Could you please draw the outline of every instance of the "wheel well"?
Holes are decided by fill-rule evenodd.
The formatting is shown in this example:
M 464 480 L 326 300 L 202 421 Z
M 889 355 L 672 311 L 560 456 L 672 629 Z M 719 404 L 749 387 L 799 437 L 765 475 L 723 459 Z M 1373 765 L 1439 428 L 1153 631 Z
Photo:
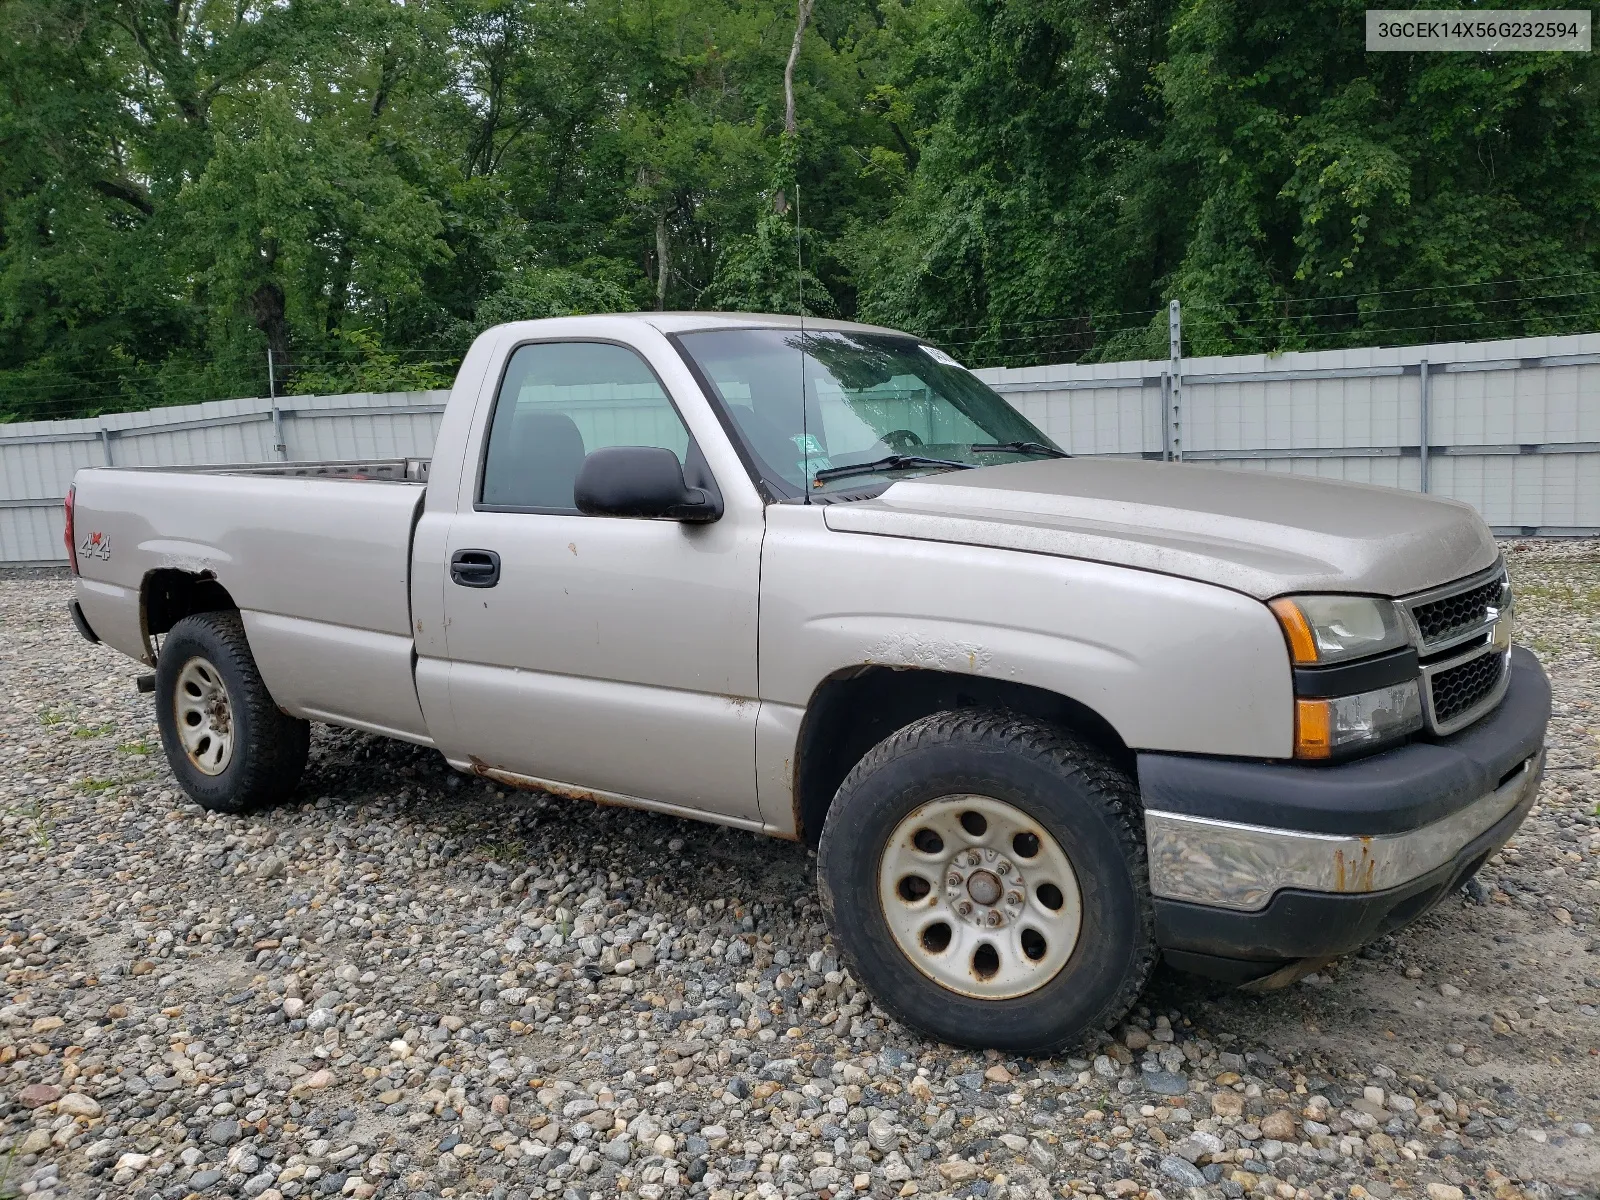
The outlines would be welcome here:
M 237 610 L 237 605 L 224 586 L 208 573 L 195 573 L 174 569 L 163 569 L 147 573 L 142 586 L 141 605 L 144 630 L 147 640 L 169 631 L 181 619 L 200 612 Z
M 1106 719 L 1079 702 L 1048 690 L 1014 682 L 927 670 L 907 670 L 873 666 L 853 669 L 831 676 L 818 687 L 806 711 L 798 741 L 795 798 L 797 832 L 809 845 L 817 844 L 827 809 L 844 778 L 869 749 L 897 730 L 935 712 L 974 707 L 1007 709 L 1074 729 L 1108 751 L 1131 775 L 1135 757 Z

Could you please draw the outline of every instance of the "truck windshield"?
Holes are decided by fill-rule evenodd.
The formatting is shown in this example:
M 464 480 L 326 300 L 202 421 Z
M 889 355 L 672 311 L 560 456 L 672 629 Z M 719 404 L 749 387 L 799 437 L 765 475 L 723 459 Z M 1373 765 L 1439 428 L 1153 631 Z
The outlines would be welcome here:
M 760 476 L 774 494 L 784 498 L 880 488 L 898 477 L 1062 455 L 1051 441 L 983 382 L 941 352 L 907 337 L 837 330 L 737 329 L 681 334 L 676 340 L 711 386 Z

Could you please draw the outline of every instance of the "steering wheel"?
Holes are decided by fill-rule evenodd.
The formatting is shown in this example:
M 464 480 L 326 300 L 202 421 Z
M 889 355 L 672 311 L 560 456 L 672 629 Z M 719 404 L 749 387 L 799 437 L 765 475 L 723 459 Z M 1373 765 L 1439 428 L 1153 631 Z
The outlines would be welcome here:
M 924 445 L 923 439 L 913 431 L 906 429 L 896 429 L 881 435 L 878 440 L 896 453 L 903 453 L 912 448 Z

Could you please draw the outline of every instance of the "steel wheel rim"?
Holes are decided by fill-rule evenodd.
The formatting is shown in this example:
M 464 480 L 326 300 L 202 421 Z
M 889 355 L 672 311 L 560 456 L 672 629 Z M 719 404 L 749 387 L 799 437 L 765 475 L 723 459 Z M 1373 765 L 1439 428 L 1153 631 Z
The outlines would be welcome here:
M 174 709 L 179 739 L 190 762 L 205 775 L 214 776 L 224 772 L 231 761 L 235 738 L 230 695 L 215 666 L 203 657 L 196 656 L 188 660 L 179 671 L 175 692 Z
M 1062 971 L 1078 943 L 1082 918 L 1081 891 L 1070 859 L 1043 825 L 1013 805 L 989 796 L 965 794 L 942 797 L 922 805 L 896 824 L 879 861 L 879 899 L 889 930 L 899 948 L 920 972 L 954 992 L 981 999 L 1011 999 L 1039 989 Z

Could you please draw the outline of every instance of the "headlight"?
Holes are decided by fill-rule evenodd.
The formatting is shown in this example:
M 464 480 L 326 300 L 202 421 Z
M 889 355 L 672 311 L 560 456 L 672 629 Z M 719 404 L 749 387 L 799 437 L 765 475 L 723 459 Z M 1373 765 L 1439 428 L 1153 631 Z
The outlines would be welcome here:
M 1293 662 L 1298 666 L 1324 665 L 1343 662 L 1403 647 L 1409 643 L 1396 606 L 1387 600 L 1358 596 L 1332 595 L 1307 595 L 1280 598 L 1269 603 L 1288 641 Z
M 1297 758 L 1322 759 L 1353 749 L 1387 742 L 1420 729 L 1424 724 L 1418 680 L 1410 680 L 1359 694 L 1333 698 L 1296 700 L 1295 753 Z

